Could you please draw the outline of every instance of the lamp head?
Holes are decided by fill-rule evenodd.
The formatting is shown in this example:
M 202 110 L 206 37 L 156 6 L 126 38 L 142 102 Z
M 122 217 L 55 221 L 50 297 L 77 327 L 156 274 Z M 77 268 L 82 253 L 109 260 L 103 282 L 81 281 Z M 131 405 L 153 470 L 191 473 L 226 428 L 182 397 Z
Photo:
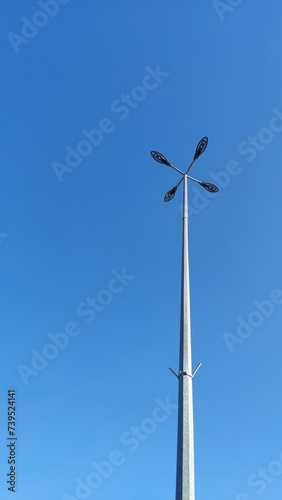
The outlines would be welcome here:
M 208 144 L 208 137 L 205 137 L 201 139 L 197 145 L 194 157 L 194 160 L 196 160 L 205 150 Z
M 164 198 L 165 203 L 166 202 L 171 201 L 174 197 L 177 190 L 177 187 L 173 187 L 170 191 L 167 192 Z
M 200 184 L 208 191 L 212 193 L 216 193 L 220 191 L 219 190 L 217 186 L 211 183 L 207 183 L 202 181 L 200 181 Z
M 167 165 L 167 166 L 171 166 L 170 162 L 165 158 L 165 156 L 160 153 L 155 151 L 151 151 L 151 154 L 154 159 L 155 160 L 160 163 Z

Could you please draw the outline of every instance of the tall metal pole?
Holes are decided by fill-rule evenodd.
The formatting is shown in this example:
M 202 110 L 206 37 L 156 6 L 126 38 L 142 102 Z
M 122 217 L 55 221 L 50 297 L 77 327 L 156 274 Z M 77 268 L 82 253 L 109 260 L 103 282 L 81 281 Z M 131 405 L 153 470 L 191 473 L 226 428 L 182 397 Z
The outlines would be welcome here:
M 176 485 L 176 500 L 195 500 L 194 454 L 194 433 L 193 410 L 193 387 L 192 389 L 193 378 L 201 365 L 201 362 L 192 373 L 191 332 L 190 299 L 189 259 L 188 244 L 188 202 L 187 179 L 196 182 L 209 192 L 216 194 L 219 190 L 217 186 L 211 183 L 198 180 L 187 175 L 194 163 L 205 150 L 209 139 L 205 136 L 197 145 L 193 160 L 185 173 L 181 171 L 170 163 L 164 155 L 156 151 L 151 151 L 152 157 L 158 162 L 166 165 L 172 168 L 183 176 L 176 186 L 166 193 L 163 201 L 167 202 L 173 199 L 179 186 L 183 182 L 183 225 L 182 248 L 182 268 L 181 291 L 181 311 L 180 334 L 180 350 L 179 371 L 178 375 L 170 368 L 173 373 L 178 379 L 179 383 L 178 412 L 177 464 Z
M 181 312 L 180 335 L 180 349 L 179 372 L 178 423 L 177 456 L 176 498 L 176 500 L 195 500 L 194 454 L 194 434 L 193 411 L 193 393 L 192 384 L 193 380 L 192 371 L 191 338 L 190 296 L 189 267 L 188 236 L 188 205 L 187 176 L 186 173 L 184 177 L 183 198 L 183 224 L 182 247 L 182 268 L 181 291 Z

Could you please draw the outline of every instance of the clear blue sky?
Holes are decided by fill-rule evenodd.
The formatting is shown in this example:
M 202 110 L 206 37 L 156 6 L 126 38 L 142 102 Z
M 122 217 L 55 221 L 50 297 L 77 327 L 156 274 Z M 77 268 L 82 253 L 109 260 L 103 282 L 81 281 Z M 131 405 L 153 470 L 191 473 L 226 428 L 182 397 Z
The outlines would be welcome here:
M 178 182 L 179 174 L 151 159 L 150 150 L 162 151 L 180 170 L 188 167 L 198 141 L 207 134 L 210 145 L 192 170 L 195 177 L 218 184 L 220 193 L 212 198 L 194 184 L 189 184 L 189 218 L 192 321 L 193 365 L 204 363 L 194 380 L 196 500 L 277 500 L 282 495 L 281 366 L 282 305 L 281 192 L 282 177 L 281 2 L 222 1 L 168 0 L 125 1 L 71 0 L 15 0 L 2 5 L 1 22 L 1 187 L 0 208 L 1 310 L 0 495 L 4 500 L 11 497 L 7 490 L 7 389 L 17 389 L 17 488 L 15 497 L 21 500 L 79 499 L 172 500 L 175 494 L 177 404 L 177 381 L 167 367 L 178 368 L 181 236 L 181 189 L 170 204 L 163 203 L 163 195 Z

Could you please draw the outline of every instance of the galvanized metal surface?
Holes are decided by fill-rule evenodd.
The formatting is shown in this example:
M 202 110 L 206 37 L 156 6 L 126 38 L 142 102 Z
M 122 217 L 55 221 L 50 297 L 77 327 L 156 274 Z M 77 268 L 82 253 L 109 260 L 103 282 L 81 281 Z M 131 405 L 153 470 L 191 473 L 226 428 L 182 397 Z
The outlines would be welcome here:
M 181 298 L 180 350 L 179 370 L 178 423 L 177 454 L 176 500 L 195 500 L 194 450 L 194 434 L 193 411 L 193 388 L 191 344 L 191 330 L 190 297 L 189 262 L 188 241 L 188 201 L 187 176 L 186 173 L 184 177 L 183 215 L 182 265 Z

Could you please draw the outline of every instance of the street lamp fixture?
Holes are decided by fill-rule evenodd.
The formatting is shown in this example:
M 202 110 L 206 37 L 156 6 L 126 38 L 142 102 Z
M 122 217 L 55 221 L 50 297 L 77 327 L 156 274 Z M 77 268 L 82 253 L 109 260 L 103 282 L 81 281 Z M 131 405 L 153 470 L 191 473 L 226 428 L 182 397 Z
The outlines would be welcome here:
M 164 201 L 167 202 L 173 199 L 177 190 L 177 186 L 173 187 L 170 191 L 168 191 L 164 197 Z
M 196 160 L 205 150 L 208 144 L 208 137 L 205 137 L 201 139 L 197 145 L 194 157 L 194 160 Z
M 160 153 L 155 151 L 151 151 L 151 154 L 154 159 L 158 162 L 166 165 L 171 166 L 170 162 Z
M 213 193 L 217 193 L 219 190 L 217 186 L 211 183 L 200 181 L 187 175 L 194 163 L 205 150 L 208 144 L 208 138 L 204 136 L 199 142 L 196 147 L 196 148 L 193 160 L 185 173 L 181 171 L 172 165 L 163 154 L 156 151 L 151 151 L 151 154 L 155 161 L 166 165 L 171 167 L 182 175 L 182 177 L 179 183 L 169 191 L 165 194 L 164 201 L 166 202 L 171 201 L 174 197 L 178 187 L 183 180 L 185 176 L 191 180 L 198 183 L 203 187 L 209 192 Z

